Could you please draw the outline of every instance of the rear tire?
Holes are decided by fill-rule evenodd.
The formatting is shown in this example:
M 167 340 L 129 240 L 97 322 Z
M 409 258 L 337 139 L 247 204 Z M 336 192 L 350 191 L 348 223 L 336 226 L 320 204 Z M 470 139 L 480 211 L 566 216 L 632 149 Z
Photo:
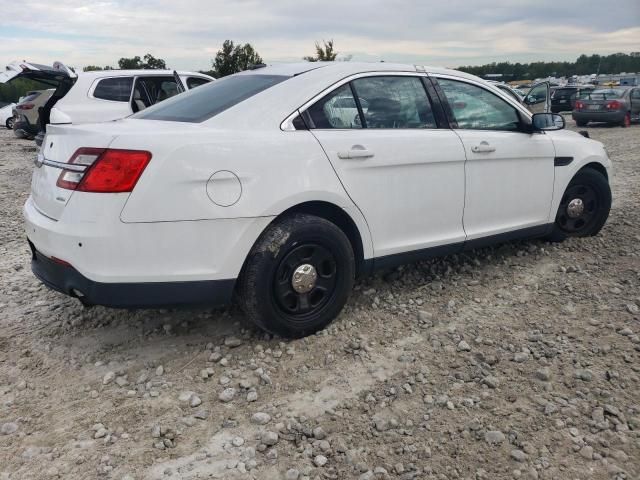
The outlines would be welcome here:
M 578 172 L 570 182 L 561 200 L 551 234 L 548 236 L 548 240 L 555 242 L 561 241 L 568 237 L 583 237 L 596 235 L 603 227 L 609 215 L 611 204 L 611 192 L 609 183 L 602 173 L 588 167 Z
M 14 123 L 14 119 L 13 117 L 9 117 L 6 121 L 5 124 L 6 128 L 10 130 L 13 130 Z
M 576 126 L 581 127 L 586 127 L 588 123 L 587 121 L 577 121 L 576 119 Z
M 238 297 L 240 305 L 249 319 L 262 329 L 284 337 L 297 338 L 309 335 L 325 327 L 340 313 L 348 298 L 353 286 L 355 274 L 355 261 L 351 243 L 343 231 L 334 224 L 322 218 L 306 214 L 293 214 L 274 221 L 260 237 L 250 252 L 238 282 Z M 295 278 L 301 279 L 296 284 Z

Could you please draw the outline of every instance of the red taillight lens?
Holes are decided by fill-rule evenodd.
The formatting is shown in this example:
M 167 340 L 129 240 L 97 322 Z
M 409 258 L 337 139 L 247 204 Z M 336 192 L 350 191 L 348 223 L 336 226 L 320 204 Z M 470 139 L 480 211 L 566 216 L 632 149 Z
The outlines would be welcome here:
M 606 108 L 612 110 L 618 110 L 620 109 L 622 105 L 619 101 L 614 100 L 612 101 L 611 101 L 606 104 Z
M 29 110 L 34 108 L 35 104 L 22 104 L 16 106 L 16 109 L 21 110 Z
M 86 192 L 103 193 L 112 193 L 131 192 L 136 184 L 151 158 L 151 153 L 146 151 L 109 149 L 98 149 L 80 148 L 68 162 L 75 165 L 88 165 L 85 171 L 63 170 L 58 179 L 57 185 L 62 188 Z
M 580 110 L 584 108 L 584 103 L 580 101 L 576 101 L 575 104 L 575 109 Z

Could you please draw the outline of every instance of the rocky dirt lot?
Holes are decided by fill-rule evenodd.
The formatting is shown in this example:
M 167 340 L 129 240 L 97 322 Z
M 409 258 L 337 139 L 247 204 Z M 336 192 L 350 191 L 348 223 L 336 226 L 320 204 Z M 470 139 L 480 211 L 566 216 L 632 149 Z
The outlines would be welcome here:
M 122 311 L 100 308 L 84 309 L 77 301 L 47 290 L 31 274 L 20 209 L 27 198 L 35 146 L 0 128 L 0 479 L 355 479 L 639 479 L 640 470 L 640 125 L 627 128 L 589 127 L 591 137 L 604 142 L 614 163 L 614 205 L 609 222 L 599 236 L 553 244 L 537 241 L 509 244 L 409 266 L 360 281 L 345 311 L 327 331 L 297 342 L 272 338 L 250 327 L 238 311 Z

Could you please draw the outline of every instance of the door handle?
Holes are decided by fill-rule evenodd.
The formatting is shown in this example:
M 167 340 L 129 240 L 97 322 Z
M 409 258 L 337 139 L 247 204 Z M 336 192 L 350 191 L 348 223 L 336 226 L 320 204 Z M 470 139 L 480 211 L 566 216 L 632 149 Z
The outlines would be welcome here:
M 339 151 L 337 156 L 341 159 L 364 159 L 374 157 L 374 153 L 371 151 L 360 145 L 353 145 L 350 150 L 346 151 Z
M 479 145 L 473 146 L 471 150 L 475 153 L 488 153 L 493 152 L 497 149 L 496 148 L 491 146 L 488 142 L 484 141 L 481 141 Z

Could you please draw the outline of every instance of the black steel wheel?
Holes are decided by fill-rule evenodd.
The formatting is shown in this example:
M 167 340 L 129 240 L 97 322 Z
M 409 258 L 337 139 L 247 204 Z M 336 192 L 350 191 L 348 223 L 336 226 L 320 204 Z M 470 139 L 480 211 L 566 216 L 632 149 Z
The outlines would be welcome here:
M 606 177 L 601 173 L 589 167 L 578 172 L 569 184 L 562 197 L 557 213 L 553 230 L 549 239 L 553 241 L 559 241 L 569 236 L 581 237 L 596 235 L 603 227 L 608 217 L 611 205 L 611 190 Z
M 343 231 L 334 224 L 322 218 L 306 214 L 292 214 L 276 220 L 259 238 L 246 260 L 237 285 L 237 291 L 240 305 L 250 320 L 263 329 L 282 336 L 295 338 L 305 336 L 324 328 L 339 314 L 347 300 L 353 285 L 355 273 L 355 261 L 351 243 Z
M 288 315 L 293 319 L 303 319 L 315 311 L 324 307 L 333 297 L 336 291 L 338 274 L 336 259 L 328 249 L 315 243 L 309 243 L 297 246 L 282 259 L 277 269 L 273 284 L 274 285 L 273 294 L 276 305 L 284 314 Z

